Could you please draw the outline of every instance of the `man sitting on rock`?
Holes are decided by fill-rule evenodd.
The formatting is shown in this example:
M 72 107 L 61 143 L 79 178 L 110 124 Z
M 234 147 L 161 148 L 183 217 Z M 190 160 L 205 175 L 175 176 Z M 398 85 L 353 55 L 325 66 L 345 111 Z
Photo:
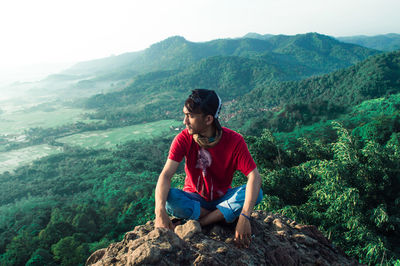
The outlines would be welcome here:
M 246 143 L 241 135 L 220 125 L 218 118 L 221 107 L 221 99 L 213 90 L 198 89 L 193 91 L 186 101 L 183 108 L 185 129 L 175 137 L 171 145 L 167 161 L 158 179 L 155 196 L 155 227 L 161 227 L 173 230 L 175 226 L 170 219 L 167 212 L 178 218 L 198 220 L 202 226 L 224 220 L 229 223 L 238 219 L 235 231 L 235 241 L 239 247 L 249 247 L 251 239 L 251 230 L 250 217 L 254 206 L 262 200 L 261 181 L 256 165 L 249 152 Z M 183 191 L 175 188 L 171 188 L 171 180 L 184 156 L 186 177 Z M 248 178 L 247 185 L 235 188 L 230 188 L 235 170 L 241 171 Z

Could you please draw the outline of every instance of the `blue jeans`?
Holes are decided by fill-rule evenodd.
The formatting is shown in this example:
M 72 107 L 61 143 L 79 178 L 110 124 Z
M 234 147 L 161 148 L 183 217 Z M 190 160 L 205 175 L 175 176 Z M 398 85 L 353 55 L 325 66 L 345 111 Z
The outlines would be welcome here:
M 227 193 L 222 197 L 213 201 L 207 201 L 198 194 L 183 191 L 172 187 L 169 192 L 166 204 L 166 209 L 170 215 L 180 218 L 198 220 L 200 216 L 200 212 L 201 208 L 207 209 L 208 211 L 212 211 L 218 208 L 221 212 L 227 222 L 232 222 L 240 215 L 245 199 L 246 184 L 239 187 L 228 189 Z M 256 203 L 257 204 L 261 201 L 263 196 L 261 188 Z

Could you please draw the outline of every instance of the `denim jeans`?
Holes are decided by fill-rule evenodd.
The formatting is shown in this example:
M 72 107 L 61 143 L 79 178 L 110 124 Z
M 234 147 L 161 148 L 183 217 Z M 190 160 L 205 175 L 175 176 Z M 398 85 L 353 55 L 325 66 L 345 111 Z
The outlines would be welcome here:
M 180 218 L 198 220 L 200 216 L 200 212 L 201 208 L 207 209 L 208 211 L 212 211 L 218 208 L 221 212 L 227 222 L 232 222 L 240 215 L 245 199 L 246 184 L 239 187 L 228 189 L 227 193 L 222 197 L 213 201 L 207 201 L 198 194 L 183 191 L 172 187 L 169 192 L 166 204 L 166 209 L 170 215 Z M 257 204 L 262 200 L 263 196 L 261 188 L 256 203 Z

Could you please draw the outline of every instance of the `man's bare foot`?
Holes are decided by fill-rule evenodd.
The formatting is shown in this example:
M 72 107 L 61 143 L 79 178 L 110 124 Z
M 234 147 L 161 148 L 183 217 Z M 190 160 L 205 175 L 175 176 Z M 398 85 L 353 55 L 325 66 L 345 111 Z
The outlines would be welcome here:
M 184 223 L 184 219 L 178 218 L 174 218 L 171 220 L 174 228 L 179 225 L 185 224 Z
M 204 226 L 224 220 L 224 216 L 223 215 L 219 209 L 217 209 L 205 215 L 199 219 L 201 226 Z

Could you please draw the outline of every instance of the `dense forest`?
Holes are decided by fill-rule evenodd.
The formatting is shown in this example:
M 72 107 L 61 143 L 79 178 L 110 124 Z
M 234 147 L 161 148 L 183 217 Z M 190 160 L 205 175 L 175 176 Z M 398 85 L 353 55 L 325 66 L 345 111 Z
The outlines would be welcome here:
M 316 225 L 325 236 L 351 256 L 358 258 L 361 263 L 394 265 L 400 262 L 400 51 L 384 53 L 354 45 L 341 43 L 330 37 L 312 33 L 293 36 L 268 36 L 263 40 L 247 38 L 236 40 L 217 40 L 205 43 L 191 43 L 178 36 L 154 45 L 145 51 L 99 61 L 82 63 L 70 70 L 68 74 L 84 73 L 91 66 L 97 66 L 91 70 L 99 74 L 97 80 L 106 79 L 110 73 L 120 73 L 123 78 L 132 75 L 131 82 L 121 90 L 109 93 L 103 93 L 71 103 L 93 110 L 88 116 L 106 121 L 99 123 L 77 123 L 49 129 L 33 128 L 26 131 L 28 141 L 23 144 L 8 143 L 7 150 L 15 149 L 19 146 L 46 143 L 63 147 L 63 153 L 49 156 L 12 171 L 0 174 L 0 265 L 82 265 L 92 252 L 122 238 L 123 234 L 136 226 L 154 218 L 154 190 L 156 182 L 167 156 L 169 146 L 176 132 L 171 130 L 168 134 L 148 140 L 133 141 L 119 145 L 114 149 L 85 149 L 58 142 L 57 138 L 75 133 L 136 124 L 169 118 L 181 120 L 182 103 L 192 89 L 202 87 L 216 90 L 223 100 L 221 123 L 243 134 L 260 171 L 263 181 L 264 199 L 256 208 L 283 214 L 301 223 Z M 182 186 L 184 174 L 182 164 L 173 179 L 173 186 Z M 246 177 L 236 174 L 233 185 L 245 184 Z
M 226 106 L 226 114 L 229 125 L 235 127 L 248 128 L 249 133 L 265 128 L 275 131 L 292 131 L 296 126 L 307 125 L 323 120 L 332 119 L 348 111 L 353 106 L 367 100 L 386 96 L 400 92 L 400 51 L 373 56 L 362 62 L 348 68 L 339 70 L 332 73 L 317 77 L 313 77 L 299 81 L 270 83 L 256 88 L 247 94 Z

